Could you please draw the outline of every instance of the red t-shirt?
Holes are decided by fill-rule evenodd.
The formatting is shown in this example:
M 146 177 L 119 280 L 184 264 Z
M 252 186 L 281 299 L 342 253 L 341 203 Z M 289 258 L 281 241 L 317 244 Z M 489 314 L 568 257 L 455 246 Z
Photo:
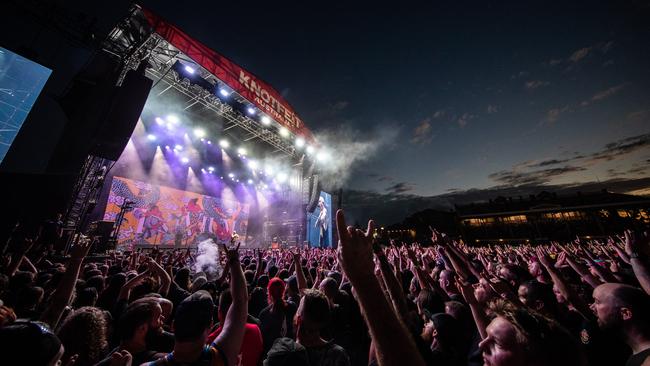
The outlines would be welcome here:
M 263 341 L 261 332 L 258 326 L 255 324 L 246 323 L 245 328 L 245 332 L 237 361 L 235 363 L 236 366 L 257 366 L 262 356 L 263 350 Z M 208 344 L 211 344 L 222 331 L 222 326 L 219 326 L 215 331 L 208 336 Z

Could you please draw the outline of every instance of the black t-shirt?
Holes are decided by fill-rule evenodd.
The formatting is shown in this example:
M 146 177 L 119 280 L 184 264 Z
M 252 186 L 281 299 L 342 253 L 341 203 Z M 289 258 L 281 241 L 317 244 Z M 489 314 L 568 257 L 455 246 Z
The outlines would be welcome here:
M 146 340 L 147 348 L 154 351 L 166 353 L 172 352 L 174 345 L 174 337 L 173 333 L 162 330 L 162 332 L 155 332 L 151 331 L 147 333 Z
M 647 349 L 632 355 L 629 357 L 625 365 L 626 366 L 641 366 L 644 362 L 644 361 L 650 357 L 650 348 Z
M 316 347 L 305 347 L 307 352 L 310 366 L 350 366 L 350 361 L 346 352 L 343 348 L 332 342 L 328 342 L 322 346 Z
M 290 301 L 287 301 L 284 310 L 278 311 L 272 311 L 272 304 L 263 309 L 260 313 L 259 318 L 261 324 L 260 329 L 262 333 L 264 342 L 264 349 L 266 353 L 271 347 L 276 339 L 282 337 L 294 338 L 293 325 L 293 318 L 297 310 L 296 304 Z
M 572 332 L 580 342 L 586 354 L 589 365 L 596 366 L 601 366 L 622 365 L 631 353 L 630 348 L 618 337 L 612 334 L 605 332 L 600 329 L 595 321 L 590 321 L 582 319 L 579 327 L 572 330 Z

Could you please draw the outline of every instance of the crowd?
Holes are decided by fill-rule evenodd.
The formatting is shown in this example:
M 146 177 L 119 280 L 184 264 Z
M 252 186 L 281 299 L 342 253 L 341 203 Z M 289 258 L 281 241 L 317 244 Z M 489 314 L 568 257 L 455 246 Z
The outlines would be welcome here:
M 188 250 L 160 250 L 113 253 L 98 261 L 87 256 L 93 240 L 79 237 L 67 257 L 53 256 L 45 239 L 11 238 L 2 248 L 0 283 L 0 364 L 5 365 L 244 365 L 346 366 L 351 365 L 485 365 L 489 366 L 650 365 L 650 249 L 647 233 L 628 232 L 604 241 L 596 240 L 538 244 L 469 246 L 432 229 L 431 243 L 377 243 L 372 220 L 365 231 L 347 226 L 342 210 L 336 216 L 339 241 L 338 249 L 306 249 L 255 250 L 240 248 L 237 243 L 221 244 L 219 273 L 197 270 L 196 255 Z

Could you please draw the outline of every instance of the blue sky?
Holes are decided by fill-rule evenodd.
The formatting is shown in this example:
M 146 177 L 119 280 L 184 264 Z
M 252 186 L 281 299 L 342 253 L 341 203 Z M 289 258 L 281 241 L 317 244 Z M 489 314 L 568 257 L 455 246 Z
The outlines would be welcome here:
M 150 2 L 150 7 L 208 45 L 262 77 L 281 92 L 314 131 L 337 130 L 342 125 L 375 136 L 391 130 L 394 136 L 369 158 L 356 166 L 345 188 L 390 194 L 431 196 L 476 188 L 525 185 L 558 185 L 649 177 L 650 168 L 650 49 L 649 1 L 611 2 L 562 2 L 560 6 L 541 2 L 460 2 L 451 5 L 393 4 L 392 8 L 282 6 L 222 8 L 187 8 Z

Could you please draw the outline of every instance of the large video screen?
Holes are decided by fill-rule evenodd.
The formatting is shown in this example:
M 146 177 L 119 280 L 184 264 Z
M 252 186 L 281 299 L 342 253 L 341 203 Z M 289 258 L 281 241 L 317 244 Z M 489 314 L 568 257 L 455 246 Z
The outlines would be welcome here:
M 4 48 L 0 47 L 0 164 L 8 151 L 51 73 L 51 70 Z
M 321 191 L 319 197 L 319 201 L 317 206 L 313 213 L 307 213 L 307 239 L 311 247 L 328 248 L 332 246 L 332 218 L 331 194 Z
M 238 202 L 175 189 L 120 177 L 113 177 L 104 217 L 108 221 L 116 221 L 121 208 L 125 202 L 131 202 L 131 209 L 126 211 L 119 232 L 117 246 L 117 250 L 132 250 L 135 245 L 146 244 L 179 247 L 194 245 L 203 240 L 216 237 L 219 242 L 228 242 L 235 231 L 242 238 L 246 236 L 249 213 L 249 205 Z

